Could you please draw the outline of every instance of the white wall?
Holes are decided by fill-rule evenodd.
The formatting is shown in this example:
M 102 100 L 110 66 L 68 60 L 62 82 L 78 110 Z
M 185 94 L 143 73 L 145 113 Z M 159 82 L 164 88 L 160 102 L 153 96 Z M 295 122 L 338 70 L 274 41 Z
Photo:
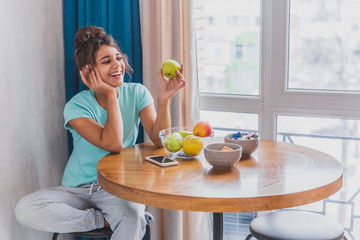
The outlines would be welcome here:
M 12 0 L 10 1 L 1 1 L 0 14 L 0 152 L 0 239 L 13 240 L 33 240 L 51 239 L 50 234 L 23 228 L 15 219 L 14 210 L 17 201 L 23 196 L 38 189 L 59 184 L 67 158 L 67 141 L 66 132 L 63 127 L 63 118 L 62 114 L 65 101 L 64 63 L 63 22 L 63 0 Z

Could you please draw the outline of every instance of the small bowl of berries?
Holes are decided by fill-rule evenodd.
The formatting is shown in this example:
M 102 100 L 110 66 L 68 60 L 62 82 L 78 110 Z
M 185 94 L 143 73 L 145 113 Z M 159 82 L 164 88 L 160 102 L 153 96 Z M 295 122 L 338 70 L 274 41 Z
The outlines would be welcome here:
M 259 144 L 259 136 L 256 134 L 248 132 L 242 132 L 238 131 L 237 133 L 232 133 L 225 135 L 224 140 L 225 143 L 234 143 L 239 145 L 242 146 L 242 154 L 241 159 L 248 158 L 257 148 Z

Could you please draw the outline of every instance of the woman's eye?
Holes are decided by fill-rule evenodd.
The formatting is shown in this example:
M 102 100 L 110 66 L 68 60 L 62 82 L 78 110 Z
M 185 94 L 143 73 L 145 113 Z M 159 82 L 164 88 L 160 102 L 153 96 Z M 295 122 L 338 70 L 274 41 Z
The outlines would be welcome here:
M 109 60 L 107 60 L 101 63 L 104 64 L 110 64 L 111 62 L 110 58 Z M 116 61 L 121 61 L 123 58 L 122 57 L 118 57 L 117 56 Z

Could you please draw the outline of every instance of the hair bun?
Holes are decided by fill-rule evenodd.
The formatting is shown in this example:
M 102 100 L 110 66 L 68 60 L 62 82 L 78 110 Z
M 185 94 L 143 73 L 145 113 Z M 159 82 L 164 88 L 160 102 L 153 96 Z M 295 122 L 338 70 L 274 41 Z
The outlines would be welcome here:
M 85 42 L 86 42 L 91 38 L 91 34 L 90 33 L 86 33 L 80 38 Z
M 83 43 L 85 43 L 89 41 L 91 42 L 100 44 L 102 41 L 101 37 L 103 37 L 99 34 L 90 32 L 86 32 L 81 36 L 81 41 L 82 39 Z

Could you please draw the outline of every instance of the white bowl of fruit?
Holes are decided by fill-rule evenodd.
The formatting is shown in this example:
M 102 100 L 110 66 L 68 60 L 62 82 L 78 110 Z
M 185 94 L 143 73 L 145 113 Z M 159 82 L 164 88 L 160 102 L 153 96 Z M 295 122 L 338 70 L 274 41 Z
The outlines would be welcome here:
M 193 158 L 200 154 L 206 144 L 210 143 L 213 136 L 214 135 L 211 126 L 207 122 L 199 121 L 190 132 L 187 128 L 177 127 L 164 129 L 159 132 L 159 136 L 163 145 L 169 154 L 174 158 L 184 158 L 186 159 Z

